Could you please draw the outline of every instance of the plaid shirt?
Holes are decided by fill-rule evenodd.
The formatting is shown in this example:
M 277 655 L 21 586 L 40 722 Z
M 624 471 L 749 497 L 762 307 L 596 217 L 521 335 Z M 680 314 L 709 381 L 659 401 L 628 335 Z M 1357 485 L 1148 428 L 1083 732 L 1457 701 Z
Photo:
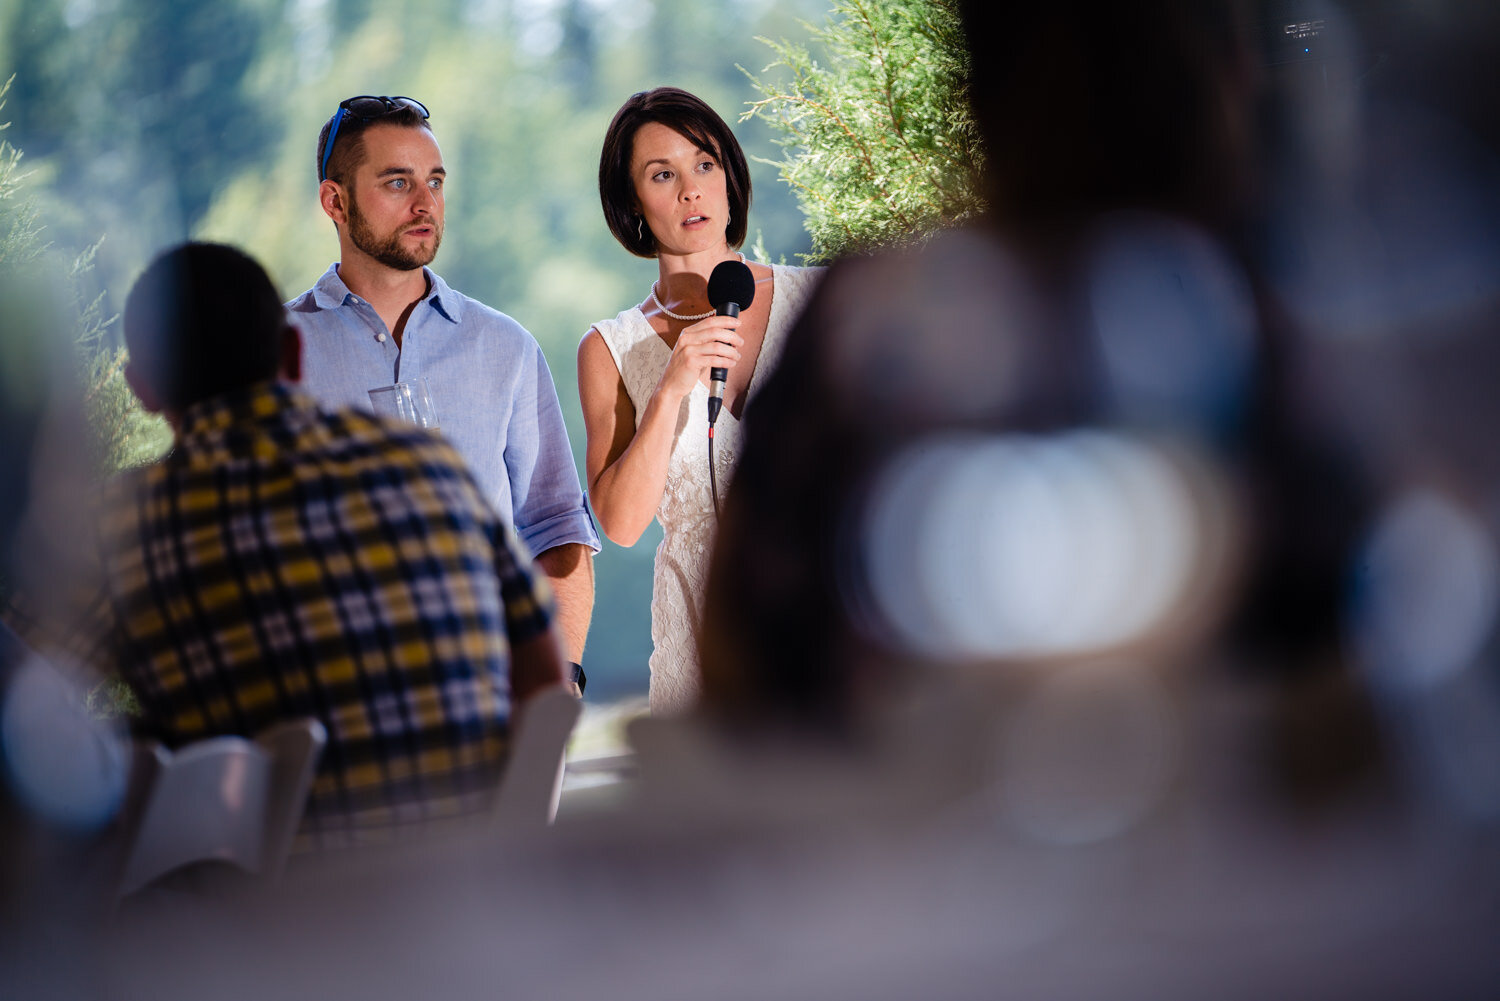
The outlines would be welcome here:
M 309 398 L 280 384 L 264 384 L 198 404 L 186 412 L 174 451 L 158 464 L 117 477 L 107 488 L 101 524 L 105 590 L 87 641 L 101 646 L 141 700 L 144 730 L 172 746 L 219 733 L 250 735 L 281 719 L 315 715 L 329 730 L 302 833 L 323 844 L 365 839 L 379 829 L 476 810 L 488 802 L 505 755 L 509 704 L 509 644 L 536 637 L 550 626 L 545 586 L 487 503 L 456 453 L 440 437 L 351 411 L 321 412 Z

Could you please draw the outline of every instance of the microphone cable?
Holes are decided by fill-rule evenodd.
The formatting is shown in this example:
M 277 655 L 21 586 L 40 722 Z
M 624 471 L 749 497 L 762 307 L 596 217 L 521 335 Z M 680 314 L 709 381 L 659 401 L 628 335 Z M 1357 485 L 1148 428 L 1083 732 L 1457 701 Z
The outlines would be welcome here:
M 720 505 L 716 479 L 716 469 L 714 457 L 715 429 L 715 420 L 718 413 L 712 413 L 709 421 L 707 450 L 712 503 L 716 522 L 720 519 Z M 711 411 L 715 409 L 712 404 L 720 401 L 710 398 Z

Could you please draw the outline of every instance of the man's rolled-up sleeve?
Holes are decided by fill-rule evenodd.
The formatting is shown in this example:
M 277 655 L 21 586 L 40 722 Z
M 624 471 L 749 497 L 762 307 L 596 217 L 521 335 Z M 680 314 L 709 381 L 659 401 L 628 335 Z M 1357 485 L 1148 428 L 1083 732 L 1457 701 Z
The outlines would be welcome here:
M 555 387 L 543 353 L 536 347 L 515 399 L 504 458 L 510 484 L 516 533 L 533 555 L 571 542 L 587 546 L 595 553 L 601 548 L 598 535 L 584 498 Z

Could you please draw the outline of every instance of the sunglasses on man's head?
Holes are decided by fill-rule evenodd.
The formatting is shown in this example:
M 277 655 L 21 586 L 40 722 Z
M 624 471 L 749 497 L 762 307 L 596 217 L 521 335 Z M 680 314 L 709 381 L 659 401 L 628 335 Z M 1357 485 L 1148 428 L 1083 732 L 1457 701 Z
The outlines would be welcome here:
M 353 118 L 367 122 L 406 109 L 415 110 L 424 121 L 430 118 L 429 111 L 420 101 L 404 96 L 389 97 L 385 96 L 361 95 L 341 101 L 333 118 L 319 171 L 320 182 L 327 178 L 327 167 L 341 123 L 346 118 Z

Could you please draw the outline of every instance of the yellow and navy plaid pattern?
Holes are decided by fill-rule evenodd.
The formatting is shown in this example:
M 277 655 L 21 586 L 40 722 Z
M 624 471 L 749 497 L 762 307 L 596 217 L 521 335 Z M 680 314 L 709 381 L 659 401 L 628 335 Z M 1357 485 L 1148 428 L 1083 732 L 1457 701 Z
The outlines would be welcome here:
M 160 463 L 118 478 L 107 490 L 101 523 L 107 597 L 100 606 L 112 657 L 142 702 L 147 729 L 170 745 L 224 733 L 251 735 L 280 719 L 314 714 L 329 734 L 302 834 L 324 844 L 360 839 L 383 828 L 471 811 L 486 804 L 504 758 L 509 711 L 508 646 L 546 631 L 551 617 L 545 588 L 450 446 L 434 435 L 351 411 L 321 413 L 309 398 L 278 384 L 266 384 L 197 405 L 186 413 L 176 449 Z

